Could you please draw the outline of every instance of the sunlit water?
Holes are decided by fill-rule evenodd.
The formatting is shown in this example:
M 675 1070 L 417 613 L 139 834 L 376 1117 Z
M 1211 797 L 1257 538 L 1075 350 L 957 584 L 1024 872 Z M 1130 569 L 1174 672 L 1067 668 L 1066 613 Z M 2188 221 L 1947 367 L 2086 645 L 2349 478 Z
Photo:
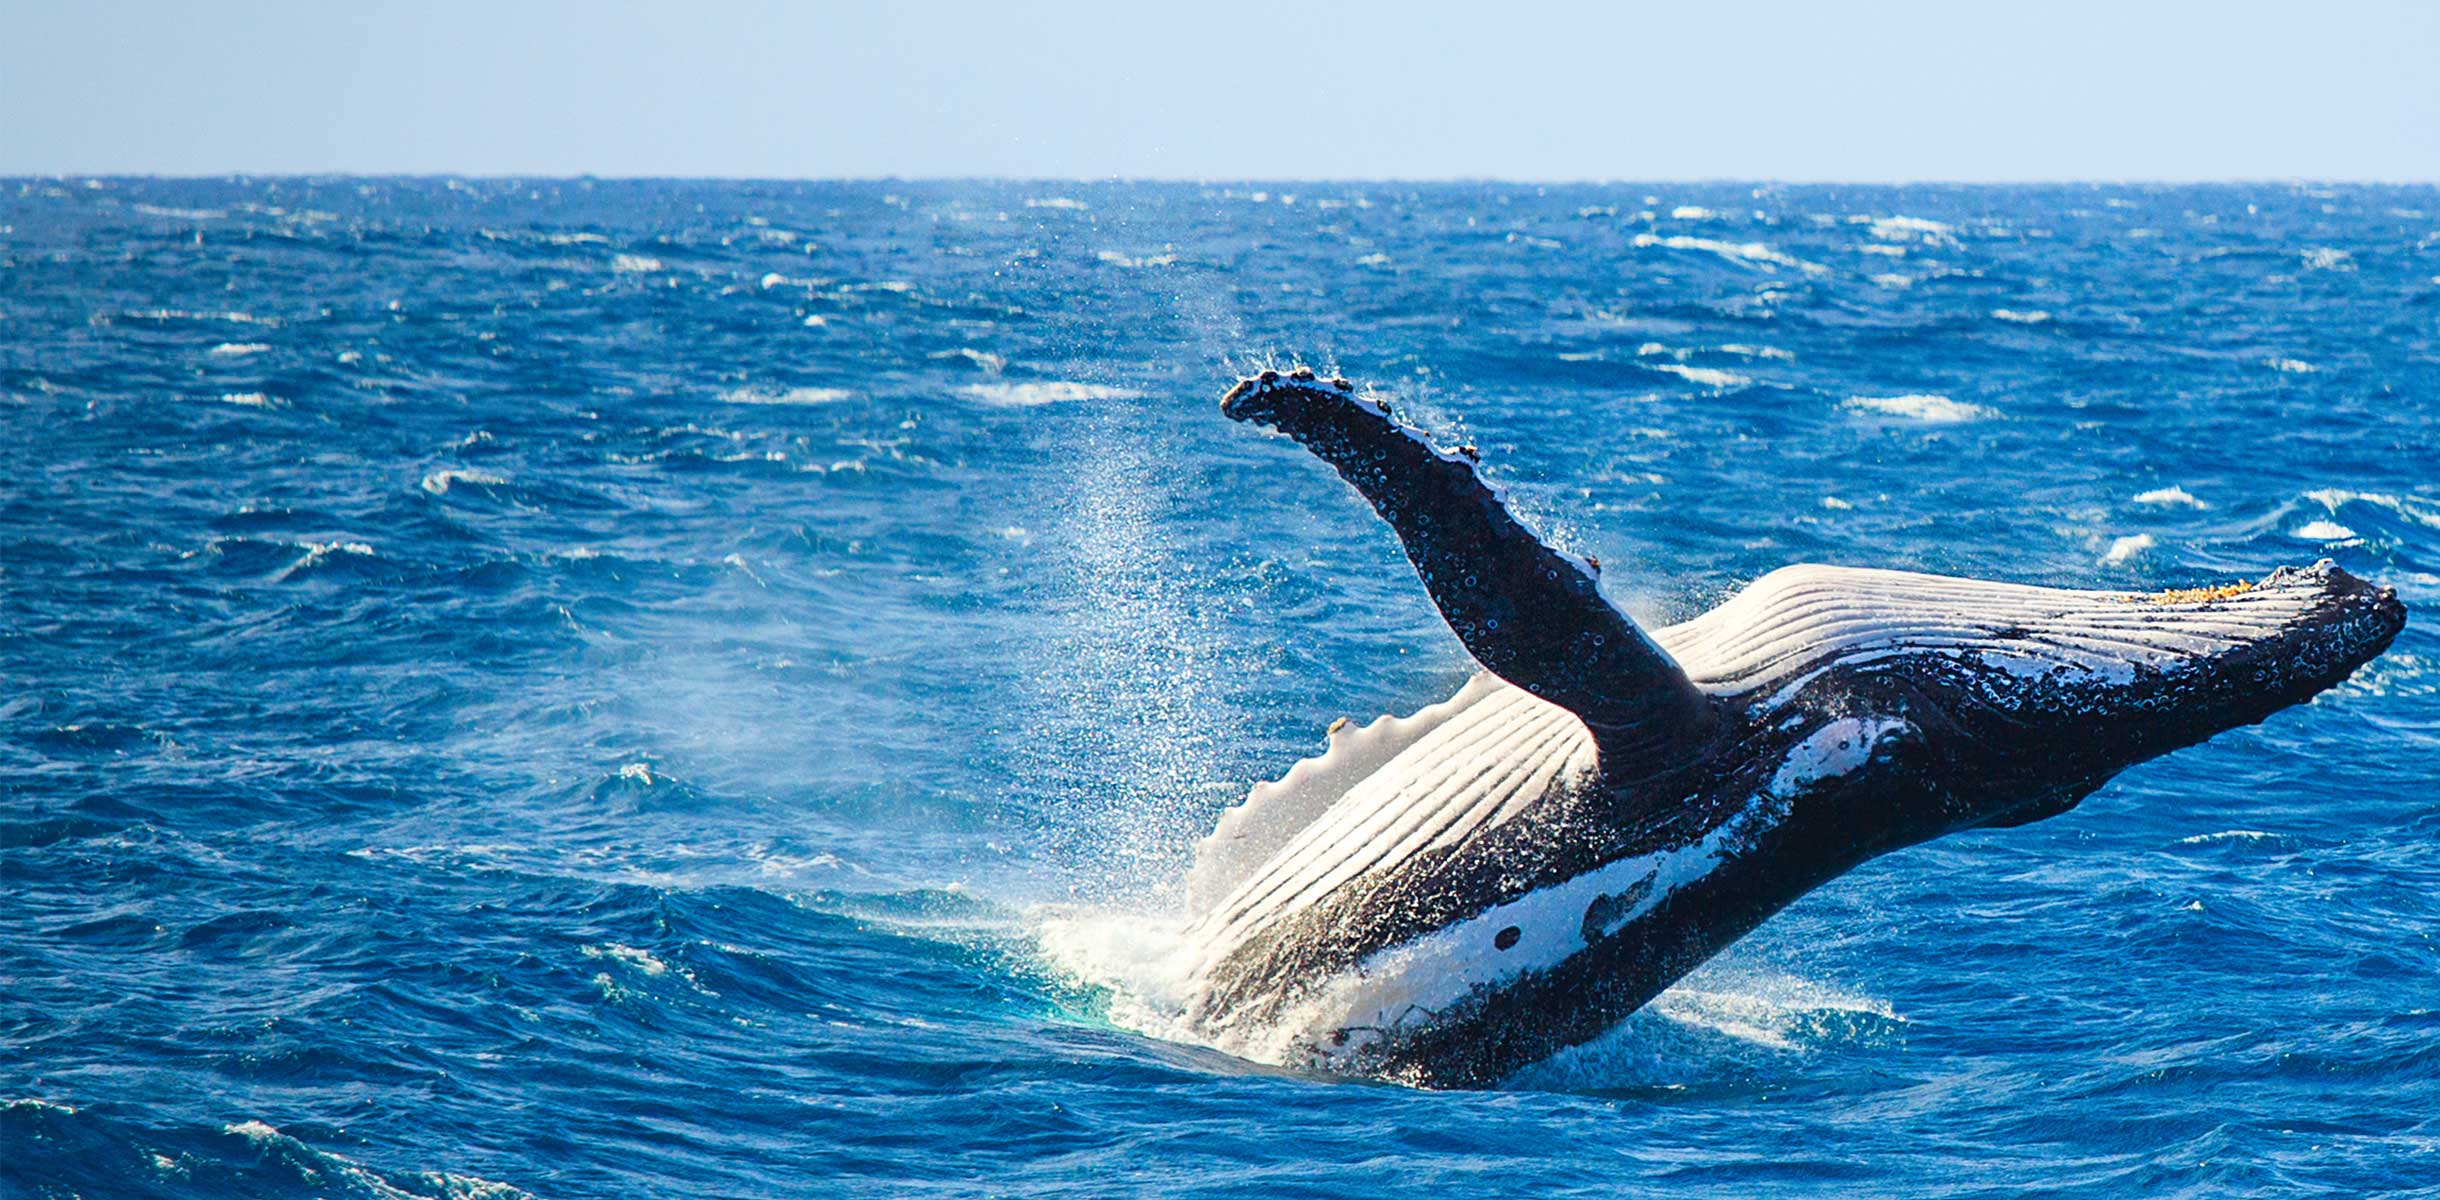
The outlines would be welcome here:
M 0 214 L 0 1063 L 0 1195 L 584 1196 L 1614 1194 L 2357 1194 L 2440 1182 L 2440 193 L 2420 189 L 820 185 L 9 181 Z M 2128 773 L 2068 816 L 1902 852 L 1807 897 L 1603 1040 L 1487 1093 L 1437 1094 L 1300 1077 L 1164 1038 L 1163 945 L 1192 843 L 1246 787 L 1318 749 L 1326 723 L 1439 700 L 1468 670 L 1380 522 L 1318 463 L 1215 412 L 1237 371 L 1299 359 L 1386 386 L 1427 426 L 1473 440 L 1532 520 L 1606 561 L 1612 594 L 1649 620 L 1688 616 L 1770 567 L 1807 560 L 2131 589 L 2218 582 L 2324 557 L 2400 589 L 2411 623 L 2390 654 L 2315 704 Z

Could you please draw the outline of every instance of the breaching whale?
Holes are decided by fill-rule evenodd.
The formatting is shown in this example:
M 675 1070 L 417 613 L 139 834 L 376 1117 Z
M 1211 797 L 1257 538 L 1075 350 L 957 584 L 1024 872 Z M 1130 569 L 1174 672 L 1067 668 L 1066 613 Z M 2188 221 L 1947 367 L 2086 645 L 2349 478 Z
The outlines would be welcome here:
M 1554 1051 L 1592 1039 L 1797 897 L 1874 857 L 1962 829 L 2021 825 L 2066 811 L 2124 768 L 2305 701 L 2383 651 L 2405 623 L 2397 596 L 2324 562 L 2272 571 L 2257 583 L 2151 594 L 2059 589 L 1873 569 L 1803 565 L 1772 571 L 1702 616 L 1647 634 L 1600 594 L 1597 564 L 1550 547 L 1519 522 L 1478 474 L 1474 448 L 1443 449 L 1393 417 L 1389 402 L 1301 368 L 1239 381 L 1222 400 L 1225 415 L 1285 432 L 1338 471 L 1394 529 L 1434 603 L 1483 670 L 1452 697 L 1406 717 L 1332 726 L 1327 752 L 1254 789 L 1199 847 L 1190 879 L 1188 1026 L 1218 1046 L 1295 1065 L 1434 1087 L 1487 1086 Z

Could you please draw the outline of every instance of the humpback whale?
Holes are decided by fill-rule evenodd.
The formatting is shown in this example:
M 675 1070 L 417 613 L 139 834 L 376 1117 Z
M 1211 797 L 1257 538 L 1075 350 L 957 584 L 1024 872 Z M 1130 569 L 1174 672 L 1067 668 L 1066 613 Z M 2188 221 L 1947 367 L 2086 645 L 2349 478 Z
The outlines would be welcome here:
M 2067 811 L 2122 769 L 2306 701 L 2382 652 L 2405 623 L 2399 598 L 2328 563 L 2275 569 L 2256 582 L 2149 594 L 2061 589 L 1854 567 L 1795 565 L 1768 573 L 1699 617 L 1648 633 L 1602 596 L 1598 563 L 1554 549 L 1514 517 L 1468 445 L 1443 449 L 1393 416 L 1390 401 L 1300 368 L 1241 380 L 1222 399 L 1226 416 L 1281 431 L 1337 470 L 1393 529 L 1440 613 L 1482 669 L 1451 698 L 1404 717 L 1332 726 L 1327 752 L 1250 791 L 1201 844 L 1188 882 L 1190 975 L 1184 1022 L 1218 1047 L 1293 1065 L 1439 1088 L 1489 1086 L 1539 1058 L 1594 1038 L 1781 908 L 1868 859 L 1962 829 L 2018 826 Z

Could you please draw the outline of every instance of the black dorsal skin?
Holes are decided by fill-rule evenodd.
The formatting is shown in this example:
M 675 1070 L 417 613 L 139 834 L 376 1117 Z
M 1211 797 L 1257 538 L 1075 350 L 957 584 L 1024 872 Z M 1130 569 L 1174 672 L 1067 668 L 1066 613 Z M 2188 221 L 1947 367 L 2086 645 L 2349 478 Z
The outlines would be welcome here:
M 1386 747 L 1295 827 L 1271 835 L 1259 865 L 1233 865 L 1193 930 L 1205 949 L 1187 1019 L 1220 1044 L 1313 1067 L 1437 1087 L 1487 1086 L 1553 1051 L 1591 1039 L 1782 907 L 1870 858 L 1964 828 L 2014 826 L 2063 812 L 2125 767 L 2306 701 L 2385 649 L 2405 622 L 2397 597 L 2325 563 L 2219 589 L 2149 596 L 2047 589 L 1848 568 L 1794 567 L 1766 576 L 1709 614 L 1650 636 L 1602 598 L 1590 564 L 1549 547 L 1515 519 L 1479 476 L 1470 446 L 1444 452 L 1395 419 L 1387 402 L 1301 369 L 1243 380 L 1223 397 L 1224 414 L 1282 430 L 1338 470 L 1389 523 L 1447 621 L 1482 667 L 1513 686 L 1444 721 L 1481 723 L 1461 750 Z M 1589 748 L 1590 770 L 1553 771 L 1553 762 Z

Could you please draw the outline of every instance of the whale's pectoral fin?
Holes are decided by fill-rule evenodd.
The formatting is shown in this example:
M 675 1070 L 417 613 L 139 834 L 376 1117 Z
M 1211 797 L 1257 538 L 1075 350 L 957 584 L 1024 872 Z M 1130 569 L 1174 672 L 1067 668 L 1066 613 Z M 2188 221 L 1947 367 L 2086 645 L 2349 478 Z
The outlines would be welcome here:
M 1606 756 L 1647 754 L 1665 744 L 1702 736 L 1712 719 L 1711 703 L 1669 656 L 1600 594 L 1591 564 L 1549 547 L 1516 519 L 1476 471 L 1477 457 L 1469 446 L 1446 452 L 1392 417 L 1387 401 L 1358 393 L 1344 380 L 1321 381 L 1302 369 L 1285 374 L 1270 371 L 1240 383 L 1222 399 L 1225 415 L 1278 428 L 1334 467 L 1393 527 L 1444 618 L 1481 665 L 1518 686 L 1577 714 Z

